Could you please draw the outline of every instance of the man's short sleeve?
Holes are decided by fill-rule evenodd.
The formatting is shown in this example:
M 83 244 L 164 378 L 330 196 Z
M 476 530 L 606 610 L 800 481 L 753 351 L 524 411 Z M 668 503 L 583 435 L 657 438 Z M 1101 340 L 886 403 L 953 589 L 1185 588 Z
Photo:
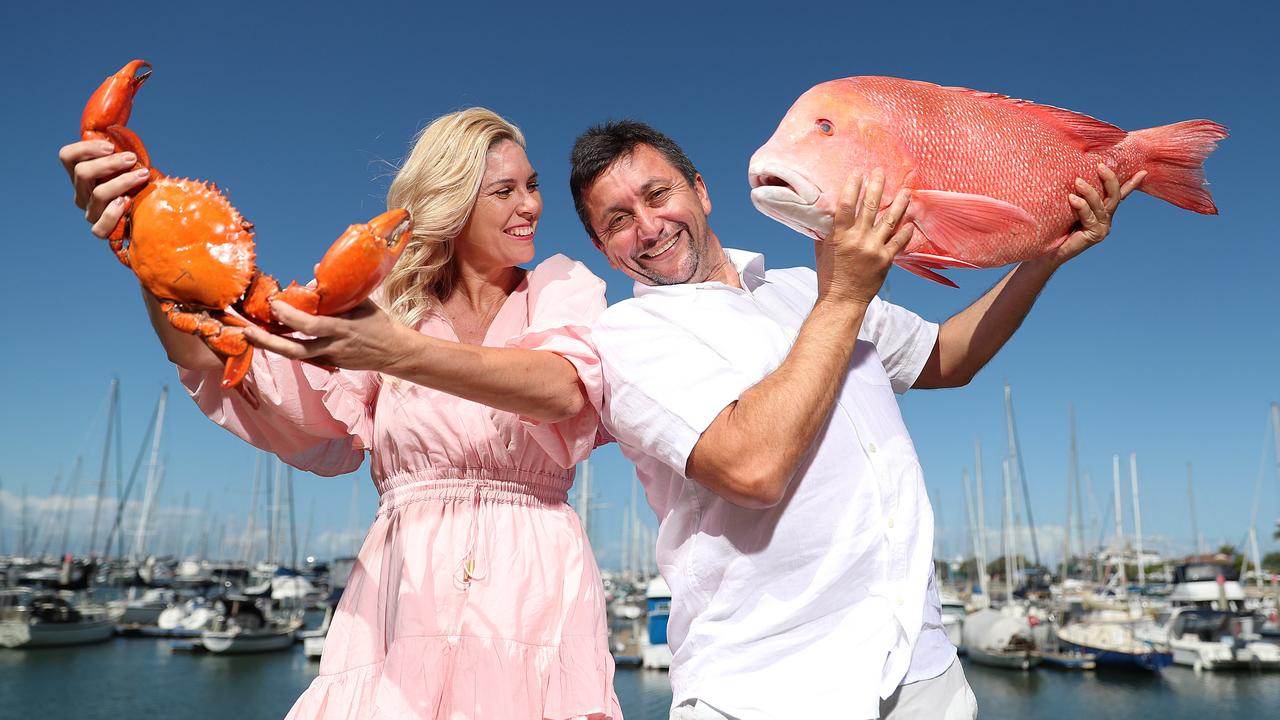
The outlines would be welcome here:
M 681 306 L 631 300 L 611 307 L 599 318 L 591 333 L 601 358 L 605 381 L 605 405 L 601 414 L 605 429 L 623 444 L 662 461 L 684 476 L 688 457 L 703 432 L 723 410 L 760 379 L 745 373 L 707 344 L 692 329 L 678 322 Z
M 860 335 L 874 344 L 895 393 L 903 394 L 912 387 L 930 356 L 937 341 L 939 328 L 937 324 L 926 321 L 911 311 L 881 300 L 877 296 L 869 306 L 864 319 Z

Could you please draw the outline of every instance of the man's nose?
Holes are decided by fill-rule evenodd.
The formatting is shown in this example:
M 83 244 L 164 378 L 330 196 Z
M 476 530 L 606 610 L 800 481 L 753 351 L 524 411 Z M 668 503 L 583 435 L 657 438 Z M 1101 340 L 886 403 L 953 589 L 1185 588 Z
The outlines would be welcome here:
M 646 208 L 636 212 L 635 219 L 638 235 L 642 240 L 646 240 L 660 236 L 665 222 L 652 211 Z

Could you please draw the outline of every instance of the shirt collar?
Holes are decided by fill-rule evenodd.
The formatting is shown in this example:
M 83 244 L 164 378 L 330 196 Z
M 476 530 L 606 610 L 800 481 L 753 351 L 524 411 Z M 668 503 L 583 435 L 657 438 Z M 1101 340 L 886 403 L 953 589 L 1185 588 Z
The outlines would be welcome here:
M 766 282 L 764 256 L 760 253 L 728 248 L 723 248 L 724 252 L 738 274 L 744 289 L 748 292 L 753 292 Z M 690 292 L 702 288 L 725 288 L 730 287 L 718 281 L 697 283 L 687 283 L 675 285 L 653 286 L 635 282 L 633 286 L 633 296 L 638 297 L 654 293 L 672 295 Z

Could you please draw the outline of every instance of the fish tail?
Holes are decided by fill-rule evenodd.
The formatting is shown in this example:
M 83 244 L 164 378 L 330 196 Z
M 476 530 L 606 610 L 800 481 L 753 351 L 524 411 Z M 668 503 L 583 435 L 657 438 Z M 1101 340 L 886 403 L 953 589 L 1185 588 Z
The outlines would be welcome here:
M 1135 131 L 1131 135 L 1142 142 L 1146 152 L 1146 158 L 1141 168 L 1149 173 L 1141 186 L 1141 190 L 1176 206 L 1202 214 L 1216 215 L 1218 210 L 1208 190 L 1202 163 L 1215 149 L 1218 141 L 1228 136 L 1227 128 L 1210 120 L 1191 120 L 1162 126 Z

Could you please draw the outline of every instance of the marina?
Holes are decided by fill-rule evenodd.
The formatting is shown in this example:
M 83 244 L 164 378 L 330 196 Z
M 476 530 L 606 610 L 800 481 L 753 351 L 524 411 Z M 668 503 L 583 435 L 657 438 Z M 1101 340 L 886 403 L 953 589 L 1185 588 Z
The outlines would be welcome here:
M 281 718 L 318 671 L 318 663 L 306 660 L 299 645 L 291 652 L 233 656 L 175 654 L 163 642 L 118 637 L 104 643 L 76 648 L 53 648 L 23 653 L 0 651 L 0 671 L 7 680 L 0 684 L 0 703 L 6 717 L 97 718 L 180 716 L 194 718 Z M 1262 718 L 1271 716 L 1280 704 L 1280 676 L 1259 676 L 1248 672 L 1196 673 L 1187 668 L 1173 668 L 1161 674 L 1045 671 L 1013 672 L 988 668 L 965 661 L 965 672 L 979 702 L 980 717 L 1000 720 L 1035 717 L 1051 720 L 1159 717 L 1165 720 L 1199 720 L 1203 718 Z M 667 718 L 671 694 L 666 673 L 620 666 L 614 683 L 627 719 L 656 720 Z M 50 709 L 49 697 L 58 697 L 56 712 Z
M 1081 501 L 1064 525 L 1077 533 L 1064 539 L 1064 561 L 1053 574 L 1038 561 L 1039 546 L 1019 547 L 1023 526 L 1032 524 L 1010 387 L 1005 386 L 1007 448 L 1001 466 L 998 548 L 990 548 L 983 497 L 982 449 L 975 446 L 974 472 L 963 476 L 969 558 L 935 562 L 945 631 L 957 648 L 984 718 L 1144 717 L 1158 714 L 1164 718 L 1249 717 L 1280 704 L 1280 575 L 1263 568 L 1256 544 L 1240 555 L 1204 552 L 1170 560 L 1143 546 L 1137 458 L 1128 457 L 1129 483 L 1122 483 L 1121 456 L 1112 457 L 1113 534 L 1096 545 L 1086 544 Z M 245 520 L 249 533 L 262 521 L 267 543 L 247 543 L 234 551 L 241 558 L 214 560 L 147 553 L 150 506 L 163 473 L 156 455 L 166 399 L 162 393 L 151 427 L 144 499 L 136 518 L 117 517 L 114 526 L 102 525 L 104 554 L 0 558 L 0 671 L 13 680 L 0 686 L 0 705 L 20 717 L 46 710 L 48 694 L 58 692 L 58 713 L 88 717 L 141 716 L 181 709 L 192 717 L 281 717 L 318 672 L 325 636 L 356 558 L 298 558 L 292 509 L 292 476 L 261 460 L 254 469 L 251 507 Z M 633 480 L 623 522 L 619 568 L 602 571 L 618 697 L 628 718 L 664 718 L 671 700 L 667 630 L 672 592 L 653 566 L 653 531 L 640 521 L 639 485 Z M 593 471 L 584 464 L 572 503 L 591 533 Z M 1079 494 L 1073 422 L 1068 499 Z M 1131 494 L 1133 535 L 1126 537 L 1121 510 L 1126 488 Z M 136 527 L 130 553 L 123 550 L 127 522 Z M 1276 445 L 1280 446 L 1280 407 L 1272 406 Z M 146 678 L 144 693 L 125 691 L 141 677 Z M 47 539 L 69 531 L 55 525 L 44 530 Z M 24 550 L 34 545 L 23 527 Z

